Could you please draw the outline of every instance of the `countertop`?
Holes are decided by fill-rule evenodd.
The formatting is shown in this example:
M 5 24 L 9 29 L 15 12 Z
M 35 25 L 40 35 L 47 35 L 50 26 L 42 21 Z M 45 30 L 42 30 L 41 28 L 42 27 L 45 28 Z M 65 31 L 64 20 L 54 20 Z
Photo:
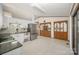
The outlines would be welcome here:
M 8 34 L 6 35 L 10 34 L 8 35 L 13 34 L 17 34 L 26 33 L 30 33 L 28 32 L 13 32 L 15 33 L 11 32 L 0 32 L 0 36 L 2 34 Z

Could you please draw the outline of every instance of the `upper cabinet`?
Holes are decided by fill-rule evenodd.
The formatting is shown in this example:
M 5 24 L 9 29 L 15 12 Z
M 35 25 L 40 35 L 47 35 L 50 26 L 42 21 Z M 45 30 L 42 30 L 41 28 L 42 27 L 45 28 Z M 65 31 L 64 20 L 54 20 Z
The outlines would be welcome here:
M 52 31 L 51 30 L 51 23 L 49 22 L 47 23 L 41 23 L 40 26 L 40 30 Z
M 68 40 L 68 21 L 58 21 L 54 22 L 54 38 L 59 39 Z
M 11 13 L 7 12 L 4 11 L 3 14 L 3 28 L 8 28 L 9 26 L 9 24 L 12 18 Z
M 3 20 L 3 11 L 2 4 L 0 4 L 0 30 L 2 28 Z
M 41 23 L 40 26 L 40 35 L 43 36 L 47 37 L 51 37 L 51 22 L 46 22 L 48 23 Z
M 60 27 L 61 28 L 60 30 L 62 33 L 64 29 L 63 28 L 64 25 L 62 21 L 60 24 L 61 24 Z
M 6 29 L 9 25 L 9 19 L 11 19 L 10 13 L 4 11 L 3 8 L 2 4 L 0 4 L 0 29 L 2 30 Z
M 54 31 L 61 32 L 67 32 L 68 31 L 67 28 L 67 21 L 57 21 L 59 22 L 54 22 Z
M 68 23 L 64 22 L 64 32 L 67 32 L 67 24 Z

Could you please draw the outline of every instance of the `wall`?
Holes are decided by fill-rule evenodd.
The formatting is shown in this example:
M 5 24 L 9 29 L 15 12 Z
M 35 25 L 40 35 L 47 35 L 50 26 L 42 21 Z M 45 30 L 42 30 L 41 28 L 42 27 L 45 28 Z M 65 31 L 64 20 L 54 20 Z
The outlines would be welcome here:
M 1 3 L 0 5 L 0 29 L 1 29 L 3 22 L 3 11 Z

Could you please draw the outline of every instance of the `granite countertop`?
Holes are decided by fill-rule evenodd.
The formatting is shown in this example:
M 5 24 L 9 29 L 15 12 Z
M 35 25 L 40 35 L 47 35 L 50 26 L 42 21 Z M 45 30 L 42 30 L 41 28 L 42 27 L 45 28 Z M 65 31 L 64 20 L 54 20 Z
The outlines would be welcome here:
M 27 30 L 21 30 L 17 31 L 14 29 L 9 28 L 5 29 L 3 27 L 0 31 L 0 34 L 18 34 L 23 33 L 27 33 Z
M 23 32 L 0 32 L 0 34 L 18 34 L 25 33 L 29 33 L 25 31 Z
M 14 33 L 9 33 L 12 34 L 16 34 L 25 33 L 29 33 L 27 32 L 16 32 Z

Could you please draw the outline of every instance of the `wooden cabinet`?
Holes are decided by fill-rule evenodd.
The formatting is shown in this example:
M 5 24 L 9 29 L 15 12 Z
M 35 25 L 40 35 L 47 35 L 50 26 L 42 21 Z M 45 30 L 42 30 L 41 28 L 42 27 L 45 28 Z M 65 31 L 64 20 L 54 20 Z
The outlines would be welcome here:
M 0 4 L 0 30 L 2 28 L 3 22 L 3 11 L 2 4 Z
M 40 30 L 40 36 L 51 37 L 51 31 L 48 31 Z
M 54 38 L 58 39 L 67 40 L 68 40 L 68 25 L 67 21 L 56 21 L 58 22 L 54 22 Z
M 41 23 L 40 26 L 40 36 L 51 37 L 51 23 L 49 22 L 47 23 Z

